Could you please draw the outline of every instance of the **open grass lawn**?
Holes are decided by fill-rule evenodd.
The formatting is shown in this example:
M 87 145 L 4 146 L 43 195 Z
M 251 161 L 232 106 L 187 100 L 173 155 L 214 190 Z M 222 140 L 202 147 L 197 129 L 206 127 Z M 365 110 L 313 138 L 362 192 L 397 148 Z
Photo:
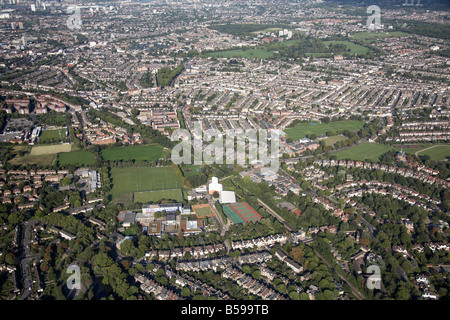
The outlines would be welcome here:
M 102 155 L 104 160 L 109 161 L 116 161 L 121 160 L 128 161 L 126 160 L 147 161 L 153 161 L 163 157 L 164 153 L 163 147 L 159 145 L 144 145 L 140 146 L 118 147 L 116 148 L 106 149 L 102 151 Z
M 419 152 L 417 156 L 429 155 L 431 160 L 439 161 L 447 159 L 450 155 L 450 145 L 441 145 L 437 146 L 434 146 L 428 149 L 426 148 Z
M 56 143 L 61 141 L 64 142 L 66 141 L 66 133 L 67 129 L 65 128 L 60 128 L 62 129 L 47 130 L 43 130 L 38 140 L 38 143 L 45 143 L 43 144 L 50 143 Z
M 178 177 L 176 176 L 171 167 L 143 167 L 141 168 L 112 168 L 111 171 L 113 182 L 112 194 L 113 198 L 117 197 L 123 194 L 142 191 L 148 191 L 180 188 L 182 184 Z
M 10 163 L 16 165 L 20 164 L 21 165 L 35 164 L 39 166 L 46 166 L 55 164 L 57 156 L 57 154 L 50 154 L 36 155 L 26 154 L 23 156 L 17 156 L 7 161 Z
M 296 140 L 306 137 L 307 134 L 315 134 L 318 136 L 322 135 L 329 131 L 338 131 L 346 129 L 352 131 L 357 131 L 363 127 L 364 123 L 363 121 L 353 120 L 343 121 L 331 122 L 327 124 L 323 123 L 316 122 L 306 123 L 302 123 L 298 124 L 292 128 L 285 128 L 284 131 L 289 138 Z
M 61 153 L 58 154 L 58 161 L 60 165 L 64 166 L 70 164 L 74 164 L 84 166 L 92 165 L 95 163 L 95 159 L 93 155 L 89 152 L 85 150 L 79 150 L 81 151 L 76 151 Z
M 349 139 L 347 137 L 339 135 L 330 137 L 324 139 L 325 143 L 325 146 L 333 146 L 336 142 L 345 140 Z
M 230 58 L 232 57 L 253 58 L 265 59 L 266 58 L 272 57 L 274 53 L 265 49 L 249 49 L 245 50 L 239 49 L 231 49 L 233 50 L 228 50 L 208 53 L 207 56 L 214 57 Z
M 346 46 L 347 46 L 348 49 L 350 49 L 350 53 L 355 54 L 363 54 L 367 53 L 370 49 L 366 47 L 347 41 L 323 41 L 324 44 L 328 46 L 331 44 L 342 44 Z
M 393 147 L 386 145 L 374 143 L 364 142 L 354 147 L 334 153 L 333 155 L 336 155 L 338 160 L 348 159 L 360 161 L 366 161 L 364 160 L 375 161 L 380 161 L 380 156 L 389 151 L 394 149 Z
M 202 170 L 200 165 L 181 165 L 180 168 L 182 171 L 185 177 L 193 176 L 198 175 L 202 173 Z
M 72 147 L 72 144 L 55 144 L 53 145 L 37 146 L 33 146 L 31 150 L 30 155 L 34 156 L 39 155 L 54 154 L 62 152 L 67 152 L 71 151 Z
M 134 202 L 139 202 L 144 204 L 152 202 L 156 202 L 163 199 L 169 199 L 181 202 L 183 201 L 183 194 L 182 190 L 179 187 L 178 189 L 162 190 L 148 191 L 138 192 L 134 192 Z
M 402 37 L 407 36 L 408 36 L 408 34 L 403 32 L 397 31 L 393 31 L 395 32 L 387 32 L 389 33 L 383 32 L 359 32 L 352 35 L 352 39 L 353 38 L 357 40 L 361 40 L 368 43 L 373 42 L 380 38 Z
M 429 155 L 431 160 L 439 161 L 447 159 L 447 157 L 450 157 L 450 144 L 445 144 L 421 143 L 416 144 L 411 144 L 400 146 L 402 145 L 395 145 L 395 150 L 400 151 L 403 146 L 404 153 L 413 155 L 417 153 L 417 156 Z

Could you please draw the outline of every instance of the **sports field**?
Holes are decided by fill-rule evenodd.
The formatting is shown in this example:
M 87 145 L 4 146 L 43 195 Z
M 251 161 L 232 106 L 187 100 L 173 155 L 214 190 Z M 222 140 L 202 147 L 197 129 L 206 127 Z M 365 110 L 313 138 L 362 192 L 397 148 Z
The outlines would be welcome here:
M 403 32 L 395 31 L 393 32 L 359 32 L 352 35 L 351 37 L 357 40 L 361 40 L 368 43 L 376 41 L 378 39 L 382 38 L 401 37 L 408 36 L 408 34 Z
M 17 156 L 9 160 L 8 159 L 8 163 L 16 165 L 22 165 L 35 164 L 39 166 L 47 166 L 54 165 L 56 161 L 57 155 L 57 154 L 52 153 L 54 154 L 48 154 L 36 155 L 26 154 L 22 156 Z
M 85 150 L 78 150 L 80 151 L 75 151 L 60 153 L 58 155 L 58 160 L 59 164 L 63 166 L 71 164 L 74 164 L 84 166 L 92 165 L 95 163 L 95 159 L 93 155 L 89 152 Z
M 129 160 L 144 161 L 153 161 L 162 157 L 163 157 L 164 153 L 163 147 L 159 145 L 141 145 L 139 146 L 135 146 L 112 148 L 103 150 L 102 153 L 103 159 L 107 161 L 123 160 L 125 161 Z
M 54 154 L 62 152 L 67 152 L 71 151 L 73 145 L 69 144 L 55 144 L 53 145 L 37 146 L 33 146 L 31 150 L 30 155 L 34 156 L 39 155 Z
M 350 51 L 350 53 L 355 54 L 364 54 L 368 52 L 369 52 L 370 49 L 366 47 L 347 41 L 323 41 L 324 44 L 328 46 L 331 44 L 342 44 L 346 46 Z
M 215 213 L 209 204 L 203 204 L 201 205 L 196 205 L 192 206 L 192 209 L 195 213 L 198 218 L 209 217 L 211 217 L 215 215 Z
M 329 131 L 335 131 L 333 132 L 344 130 L 357 131 L 363 127 L 364 123 L 363 121 L 353 120 L 343 121 L 331 122 L 327 124 L 318 122 L 300 123 L 291 128 L 286 128 L 283 130 L 290 139 L 297 140 L 306 137 L 307 134 L 315 134 L 318 136 L 322 135 Z
M 348 159 L 360 161 L 364 161 L 366 160 L 378 162 L 380 160 L 380 156 L 389 151 L 394 149 L 393 147 L 386 145 L 374 143 L 365 142 L 351 148 L 340 151 L 334 154 L 338 160 Z
M 56 143 L 61 141 L 65 142 L 66 140 L 66 134 L 67 128 L 60 128 L 62 129 L 44 130 L 43 130 L 38 140 L 38 143 Z
M 326 146 L 331 146 L 335 144 L 336 142 L 345 140 L 349 139 L 347 137 L 339 135 L 330 137 L 324 139 L 325 145 Z
M 450 157 L 450 144 L 442 144 L 422 143 L 424 144 L 404 145 L 403 146 L 397 145 L 395 147 L 395 151 L 399 151 L 403 148 L 405 153 L 419 156 L 428 155 L 431 160 L 439 161 L 447 159 L 447 157 Z
M 219 51 L 208 53 L 205 55 L 212 57 L 228 58 L 235 57 L 250 58 L 254 58 L 263 59 L 271 57 L 275 54 L 274 53 L 268 50 L 263 48 L 264 49 L 245 49 L 247 50 L 239 49 L 226 50 L 224 51 Z
M 201 174 L 202 172 L 201 166 L 199 165 L 180 165 L 180 168 L 183 173 L 184 177 L 187 177 Z
M 423 149 L 416 154 L 419 156 L 427 155 L 429 156 L 431 160 L 439 161 L 444 160 L 450 157 L 450 145 L 434 145 L 436 146 L 431 146 Z
M 262 218 L 248 203 L 244 202 L 240 202 L 232 204 L 222 206 L 225 213 L 231 220 L 237 224 L 247 222 L 254 222 L 258 221 Z
M 137 202 L 145 204 L 146 203 L 155 202 L 159 201 L 163 199 L 172 200 L 174 200 L 178 202 L 182 202 L 183 200 L 183 195 L 182 191 L 179 187 L 178 189 L 160 190 L 150 191 L 134 192 L 133 198 L 134 202 Z
M 227 205 L 224 205 L 223 207 L 223 211 L 226 215 L 229 218 L 236 224 L 242 224 L 246 222 L 232 209 L 232 208 Z
M 143 167 L 139 168 L 112 168 L 111 171 L 113 187 L 111 192 L 113 197 L 114 198 L 122 194 L 143 191 L 148 191 L 172 189 L 180 188 L 182 184 L 178 177 L 176 176 L 171 167 Z

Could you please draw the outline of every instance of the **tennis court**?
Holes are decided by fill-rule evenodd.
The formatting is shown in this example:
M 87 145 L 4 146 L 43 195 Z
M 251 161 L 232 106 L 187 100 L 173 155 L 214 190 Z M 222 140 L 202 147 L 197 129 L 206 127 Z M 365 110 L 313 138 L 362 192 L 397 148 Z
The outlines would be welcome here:
M 241 224 L 245 222 L 230 206 L 226 205 L 224 205 L 223 208 L 223 212 L 236 224 Z
M 262 218 L 248 203 L 244 202 L 239 202 L 237 203 L 236 203 L 224 206 L 224 212 L 236 223 L 250 222 L 254 222 L 258 221 Z M 240 222 L 235 222 L 238 221 Z

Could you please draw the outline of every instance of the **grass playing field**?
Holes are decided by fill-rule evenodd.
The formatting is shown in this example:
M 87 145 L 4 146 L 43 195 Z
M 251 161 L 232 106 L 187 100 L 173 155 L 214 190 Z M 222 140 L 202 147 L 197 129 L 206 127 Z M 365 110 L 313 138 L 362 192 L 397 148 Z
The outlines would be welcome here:
M 184 177 L 187 177 L 201 174 L 202 173 L 201 166 L 199 165 L 181 165 L 180 168 L 182 170 Z
M 43 130 L 38 140 L 38 143 L 44 143 L 42 144 L 51 143 L 56 143 L 61 141 L 64 142 L 66 141 L 66 133 L 67 129 L 65 128 L 60 128 L 62 129 L 47 130 Z
M 128 161 L 126 160 L 147 161 L 153 161 L 162 157 L 163 157 L 164 153 L 163 147 L 159 145 L 144 145 L 140 146 L 121 147 L 102 150 L 103 159 L 107 161 L 121 160 Z
M 366 47 L 347 41 L 323 41 L 324 44 L 328 46 L 331 44 L 342 44 L 346 46 L 350 51 L 350 53 L 359 54 L 363 54 L 367 53 L 370 49 Z
M 394 32 L 387 32 L 389 33 L 383 32 L 359 32 L 352 35 L 352 39 L 353 38 L 357 40 L 361 40 L 368 43 L 376 41 L 378 39 L 382 38 L 401 37 L 408 36 L 408 34 L 403 32 L 396 31 Z
M 231 49 L 233 50 L 228 50 L 208 53 L 207 56 L 214 57 L 229 58 L 233 57 L 252 58 L 256 58 L 263 59 L 267 58 L 272 57 L 274 53 L 268 50 L 264 49 L 249 49 L 245 50 L 239 49 Z
M 144 167 L 140 168 L 112 168 L 111 171 L 113 182 L 112 194 L 113 198 L 123 194 L 142 191 L 164 190 L 180 188 L 182 184 L 178 177 L 176 176 L 171 167 Z
M 55 145 L 35 146 L 33 146 L 31 150 L 30 155 L 34 156 L 39 155 L 54 154 L 62 152 L 67 152 L 71 151 L 73 145 L 69 144 L 55 144 Z
M 446 144 L 440 144 L 425 143 L 421 144 L 415 144 L 412 146 L 419 146 L 417 147 L 407 147 L 410 145 L 403 145 L 403 149 L 405 153 L 420 156 L 426 155 L 430 156 L 431 160 L 439 161 L 447 159 L 447 157 L 450 157 L 450 144 L 444 145 Z M 396 151 L 400 151 L 401 147 L 396 146 L 395 149 Z
M 376 161 L 376 162 L 380 160 L 380 156 L 389 151 L 394 149 L 393 147 L 386 145 L 374 143 L 365 142 L 358 145 L 348 149 L 343 150 L 333 154 L 337 157 L 338 160 L 347 159 L 362 161 L 368 160 L 371 161 Z
M 431 160 L 439 161 L 444 160 L 450 157 L 450 145 L 438 145 L 440 146 L 435 146 L 427 147 L 423 149 L 416 154 L 419 156 L 427 155 L 429 156 Z
M 60 165 L 64 166 L 70 164 L 74 164 L 84 166 L 92 165 L 95 163 L 95 159 L 93 155 L 89 152 L 85 150 L 79 150 L 81 151 L 76 151 L 60 153 L 58 155 L 58 161 Z
M 331 146 L 335 144 L 336 142 L 345 140 L 349 139 L 347 137 L 339 135 L 330 137 L 324 139 L 325 145 L 326 146 Z
M 364 122 L 356 120 L 349 120 L 345 121 L 330 122 L 328 124 L 316 122 L 306 123 L 300 123 L 296 125 L 292 128 L 285 128 L 284 131 L 290 139 L 297 140 L 306 137 L 307 134 L 315 134 L 318 136 L 322 135 L 329 131 L 338 131 L 346 129 L 352 131 L 356 131 L 362 128 L 364 124 Z
M 178 188 L 179 189 L 162 190 L 148 191 L 138 192 L 134 192 L 134 202 L 139 202 L 145 204 L 145 203 L 156 202 L 163 199 L 172 200 L 174 200 L 178 202 L 182 202 L 183 200 L 183 195 L 182 190 Z
M 16 165 L 20 164 L 21 165 L 35 164 L 39 166 L 47 166 L 52 165 L 56 162 L 57 154 L 53 153 L 54 154 L 48 154 L 36 155 L 26 154 L 22 156 L 17 156 L 7 161 L 10 163 Z

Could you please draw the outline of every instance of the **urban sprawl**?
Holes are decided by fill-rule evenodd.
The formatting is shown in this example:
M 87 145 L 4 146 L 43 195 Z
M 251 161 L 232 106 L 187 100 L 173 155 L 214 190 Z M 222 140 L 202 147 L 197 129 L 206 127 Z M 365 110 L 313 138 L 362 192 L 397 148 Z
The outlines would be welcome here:
M 450 221 L 450 84 L 450 9 L 447 1 L 418 1 L 390 0 L 380 6 L 380 22 L 370 26 L 368 8 L 352 0 L 196 0 L 108 1 L 0 0 L 0 300 L 116 300 L 434 300 L 449 299 Z M 239 163 L 173 162 L 173 149 L 181 140 L 173 138 L 179 128 L 194 134 L 197 122 L 204 133 L 214 132 L 216 138 L 231 132 L 255 131 L 279 142 L 277 169 L 260 160 L 239 159 Z M 73 269 L 80 274 L 77 285 L 71 285 Z M 194 146 L 187 159 L 194 160 Z M 250 153 L 250 140 L 244 149 Z

